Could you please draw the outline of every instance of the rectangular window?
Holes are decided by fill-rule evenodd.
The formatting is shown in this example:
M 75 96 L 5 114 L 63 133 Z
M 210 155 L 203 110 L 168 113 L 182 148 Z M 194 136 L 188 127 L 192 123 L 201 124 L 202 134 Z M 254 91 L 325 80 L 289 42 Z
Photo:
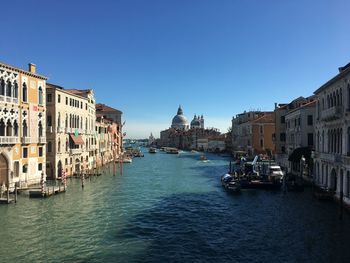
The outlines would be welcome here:
M 68 160 L 69 159 L 65 158 L 65 165 L 68 165 Z
M 41 171 L 42 171 L 42 163 L 39 163 L 38 166 L 38 170 Z
M 68 105 L 68 97 L 66 97 L 66 105 Z
M 61 99 L 60 94 L 58 94 L 58 103 L 60 103 Z
M 308 125 L 313 125 L 313 116 L 312 115 L 308 115 L 307 120 Z
M 28 165 L 26 164 L 22 166 L 22 171 L 23 173 L 27 173 L 28 167 Z
M 260 126 L 260 133 L 263 134 L 263 126 Z
M 27 158 L 28 156 L 28 148 L 27 147 L 23 147 L 22 150 L 22 158 Z
M 314 145 L 313 140 L 313 133 L 308 133 L 308 146 L 313 146 Z
M 282 125 L 284 122 L 285 124 L 285 116 L 281 116 L 280 120 Z
M 83 107 L 83 103 L 81 102 L 80 104 L 81 108 L 80 106 L 81 110 Z
M 52 116 L 47 116 L 47 123 L 48 127 L 51 127 L 52 125 Z
M 50 102 L 52 102 L 52 94 L 47 94 L 47 100 L 48 104 Z
M 39 157 L 42 157 L 43 155 L 43 147 L 39 147 Z
M 286 140 L 286 134 L 284 133 L 280 133 L 280 140 L 281 142 L 285 142 Z

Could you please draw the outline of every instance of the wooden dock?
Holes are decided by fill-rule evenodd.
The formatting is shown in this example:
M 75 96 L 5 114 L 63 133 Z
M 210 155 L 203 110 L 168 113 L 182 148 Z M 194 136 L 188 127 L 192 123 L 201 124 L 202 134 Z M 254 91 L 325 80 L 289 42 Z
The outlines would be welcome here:
M 46 191 L 43 194 L 40 189 L 29 190 L 29 197 L 32 198 L 46 198 L 51 196 L 54 195 L 65 192 L 66 191 L 64 187 L 62 185 L 61 187 L 57 186 L 52 186 L 54 187 L 47 187 Z
M 15 200 L 10 198 L 8 201 L 7 198 L 0 198 L 0 204 L 9 204 L 14 202 Z

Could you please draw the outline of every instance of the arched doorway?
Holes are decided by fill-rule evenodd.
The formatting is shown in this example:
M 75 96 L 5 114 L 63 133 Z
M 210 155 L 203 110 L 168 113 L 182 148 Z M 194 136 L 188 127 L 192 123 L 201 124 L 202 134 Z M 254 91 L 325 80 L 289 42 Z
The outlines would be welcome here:
M 62 175 L 62 163 L 59 159 L 57 166 L 57 177 L 61 177 Z
M 5 185 L 7 185 L 8 179 L 8 164 L 7 160 L 3 154 L 0 154 L 0 186 L 4 184 Z
M 330 179 L 330 187 L 329 187 L 330 189 L 335 191 L 337 186 L 337 175 L 335 169 L 333 168 L 331 172 Z
M 77 158 L 75 161 L 75 171 L 76 173 L 80 173 L 80 160 Z

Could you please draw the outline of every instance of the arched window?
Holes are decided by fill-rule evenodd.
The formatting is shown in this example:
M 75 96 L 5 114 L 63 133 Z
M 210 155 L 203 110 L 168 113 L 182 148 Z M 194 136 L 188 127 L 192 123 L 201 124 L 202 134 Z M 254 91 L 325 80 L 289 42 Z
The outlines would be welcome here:
M 23 120 L 22 129 L 22 131 L 23 137 L 27 137 L 28 135 L 28 130 L 26 120 Z
M 336 93 L 335 97 L 336 95 L 336 101 L 335 106 L 339 106 L 340 104 L 340 99 L 339 92 L 337 89 Z
M 68 114 L 66 114 L 65 125 L 66 129 L 68 126 Z
M 42 105 L 43 103 L 43 91 L 41 85 L 38 90 L 39 93 L 38 104 Z
M 12 84 L 10 80 L 8 80 L 7 83 L 6 91 L 6 95 L 7 97 L 11 97 L 12 95 Z
M 343 97 L 342 90 L 340 87 L 340 93 L 339 91 L 340 98 L 340 102 L 339 102 L 342 107 L 343 103 Z
M 0 136 L 5 136 L 5 124 L 3 119 L 1 119 L 0 122 Z
M 41 137 L 43 136 L 43 129 L 41 121 L 39 121 L 38 128 L 38 136 Z
M 22 100 L 23 102 L 27 102 L 27 87 L 26 83 L 23 83 L 22 90 Z
M 60 127 L 61 123 L 60 111 L 58 114 L 57 127 Z
M 14 136 L 18 136 L 18 124 L 16 119 L 14 122 Z
M 322 139 L 321 137 L 322 143 L 322 152 L 325 152 L 324 145 L 325 138 L 324 129 L 322 132 Z
M 58 152 L 61 152 L 61 142 L 59 138 L 58 143 Z
M 3 78 L 1 78 L 0 83 L 0 95 L 5 96 L 5 82 Z
M 72 128 L 72 116 L 70 113 L 69 122 L 69 128 Z
M 68 152 L 69 147 L 69 143 L 67 138 L 66 140 L 66 152 Z
M 13 87 L 13 96 L 14 98 L 18 98 L 18 85 L 16 81 L 15 80 Z
M 11 122 L 12 121 L 8 120 L 6 126 L 6 136 L 12 136 L 12 131 L 13 127 Z

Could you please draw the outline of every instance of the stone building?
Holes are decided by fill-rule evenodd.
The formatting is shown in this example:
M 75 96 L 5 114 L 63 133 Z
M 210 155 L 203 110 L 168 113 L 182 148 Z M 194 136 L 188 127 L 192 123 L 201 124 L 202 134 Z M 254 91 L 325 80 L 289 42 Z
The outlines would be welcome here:
M 112 144 L 111 146 L 113 149 L 114 153 L 117 159 L 122 153 L 123 149 L 123 136 L 126 135 L 122 133 L 123 124 L 121 123 L 122 119 L 122 111 L 116 109 L 104 104 L 99 103 L 97 104 L 96 105 L 96 116 L 104 119 L 110 121 L 109 125 L 108 126 L 108 133 L 111 137 Z
M 289 156 L 296 148 L 301 147 L 307 147 L 307 143 L 304 136 L 308 136 L 307 133 L 313 133 L 313 125 L 304 126 L 305 122 L 308 120 L 304 119 L 309 117 L 305 116 L 305 112 L 310 111 L 312 116 L 314 109 L 309 109 L 316 105 L 313 103 L 305 108 L 300 108 L 302 107 L 310 102 L 314 101 L 314 95 L 306 98 L 302 97 L 298 97 L 289 103 L 279 104 L 275 104 L 275 108 L 274 112 L 275 116 L 275 133 L 273 137 L 275 144 L 275 160 L 283 167 L 287 170 L 291 171 L 291 165 L 289 161 Z M 309 118 L 313 118 L 313 119 L 308 121 L 314 123 L 314 118 L 314 117 Z M 289 122 L 286 121 L 286 116 L 288 116 Z M 302 127 L 298 125 L 299 121 L 300 116 L 300 123 Z M 299 134 L 295 135 L 296 131 Z
M 305 103 L 294 109 L 290 111 L 285 115 L 286 129 L 286 152 L 288 156 L 289 165 L 288 167 L 288 171 L 296 175 L 300 175 L 301 171 L 301 159 L 302 157 L 306 158 L 306 162 L 309 166 L 310 170 L 312 167 L 312 162 L 311 153 L 314 149 L 314 145 L 315 139 L 314 129 L 315 111 L 316 101 L 311 97 Z M 306 174 L 311 176 L 311 169 L 309 173 Z M 310 179 L 309 177 L 306 179 Z
M 339 73 L 315 91 L 316 99 L 316 145 L 314 157 L 314 177 L 315 183 L 319 186 L 323 186 L 335 191 L 337 197 L 344 193 L 344 202 L 350 205 L 350 114 L 350 63 L 339 69 Z
M 87 90 L 65 89 L 57 85 L 51 84 L 47 84 L 46 90 L 47 94 L 47 110 L 46 114 L 47 122 L 47 159 L 46 170 L 48 178 L 54 179 L 60 177 L 63 170 L 69 175 L 92 169 L 96 167 L 96 155 L 97 155 L 95 122 L 96 120 L 94 94 L 92 90 Z
M 0 186 L 5 185 L 12 188 L 16 182 L 21 187 L 33 184 L 39 183 L 42 175 L 45 171 L 45 149 L 46 141 L 45 134 L 46 120 L 45 111 L 46 107 L 45 102 L 46 77 L 37 74 L 35 64 L 29 64 L 29 70 L 27 71 L 0 62 Z
M 237 115 L 232 120 L 232 151 L 245 151 L 248 155 L 263 154 L 272 154 L 275 148 L 273 139 L 273 135 L 275 132 L 275 118 L 273 112 L 266 112 L 253 111 L 249 112 L 245 112 Z

